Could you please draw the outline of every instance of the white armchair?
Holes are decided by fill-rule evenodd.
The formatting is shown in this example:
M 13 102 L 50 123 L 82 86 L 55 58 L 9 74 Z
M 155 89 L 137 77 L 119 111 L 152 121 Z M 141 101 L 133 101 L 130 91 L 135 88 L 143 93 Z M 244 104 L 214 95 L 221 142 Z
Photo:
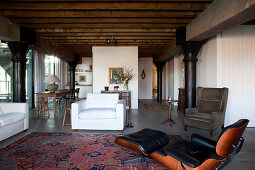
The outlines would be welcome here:
M 118 94 L 91 94 L 90 92 L 87 96 L 87 100 L 83 100 L 73 103 L 71 109 L 72 110 L 71 115 L 72 129 L 76 130 L 77 129 L 100 130 L 123 130 L 125 125 L 126 117 L 126 105 L 124 100 L 120 100 L 117 98 L 119 98 Z
M 26 103 L 0 103 L 0 141 L 12 136 L 25 130 L 28 129 L 29 125 L 29 113 L 28 104 Z

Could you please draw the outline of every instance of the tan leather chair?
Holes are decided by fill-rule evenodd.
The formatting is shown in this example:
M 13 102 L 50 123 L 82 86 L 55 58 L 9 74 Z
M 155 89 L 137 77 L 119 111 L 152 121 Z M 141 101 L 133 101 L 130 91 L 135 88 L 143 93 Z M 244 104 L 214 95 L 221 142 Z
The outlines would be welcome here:
M 197 90 L 197 107 L 195 108 L 189 108 L 185 109 L 184 123 L 185 127 L 184 128 L 186 132 L 188 126 L 196 127 L 200 128 L 210 130 L 210 136 L 213 136 L 213 130 L 214 130 L 221 126 L 223 129 L 224 125 L 225 113 L 226 109 L 228 94 L 228 88 L 208 88 L 198 87 Z

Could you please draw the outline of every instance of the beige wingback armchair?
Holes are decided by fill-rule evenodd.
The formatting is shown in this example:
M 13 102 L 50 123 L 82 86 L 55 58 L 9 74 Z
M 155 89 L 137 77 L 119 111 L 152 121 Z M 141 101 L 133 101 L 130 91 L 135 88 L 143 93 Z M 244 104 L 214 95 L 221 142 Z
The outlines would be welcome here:
M 228 88 L 208 88 L 198 87 L 197 90 L 197 107 L 195 108 L 189 108 L 185 109 L 184 123 L 184 127 L 185 131 L 187 130 L 187 126 L 191 126 L 200 128 L 210 130 L 210 136 L 213 136 L 213 130 L 221 126 L 223 129 L 224 125 L 225 113 L 226 109 L 228 94 Z

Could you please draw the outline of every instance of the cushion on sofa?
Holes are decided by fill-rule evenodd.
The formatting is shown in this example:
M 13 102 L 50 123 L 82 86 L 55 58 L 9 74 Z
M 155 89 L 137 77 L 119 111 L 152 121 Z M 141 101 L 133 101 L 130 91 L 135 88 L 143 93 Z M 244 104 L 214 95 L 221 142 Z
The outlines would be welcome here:
M 86 109 L 79 113 L 79 118 L 82 119 L 90 120 L 105 119 L 115 119 L 116 117 L 116 109 L 110 108 L 89 108 L 91 109 Z
M 118 94 L 94 94 L 88 93 L 87 97 L 86 104 L 85 108 L 87 109 L 92 108 L 116 108 L 116 106 L 118 102 L 119 98 Z
M 25 118 L 25 117 L 24 113 L 12 112 L 8 113 L 2 114 L 0 116 L 0 127 L 1 127 L 11 124 L 15 123 Z

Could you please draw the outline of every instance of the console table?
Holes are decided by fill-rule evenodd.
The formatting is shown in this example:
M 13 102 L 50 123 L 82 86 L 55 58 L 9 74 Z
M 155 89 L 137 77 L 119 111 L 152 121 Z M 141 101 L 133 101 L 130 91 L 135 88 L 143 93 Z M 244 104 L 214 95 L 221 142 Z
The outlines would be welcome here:
M 108 91 L 102 90 L 101 93 L 118 93 L 119 95 L 119 99 L 121 100 L 125 100 L 126 102 L 126 106 L 130 107 L 129 108 L 130 111 L 131 109 L 131 91 L 127 90 L 110 90 Z

